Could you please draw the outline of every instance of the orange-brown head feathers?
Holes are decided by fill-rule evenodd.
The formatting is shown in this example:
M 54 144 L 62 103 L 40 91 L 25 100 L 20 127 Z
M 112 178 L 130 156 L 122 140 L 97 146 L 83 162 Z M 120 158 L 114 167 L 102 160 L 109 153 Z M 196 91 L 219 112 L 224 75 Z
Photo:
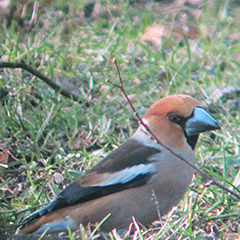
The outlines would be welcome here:
M 217 129 L 219 128 L 216 122 L 206 111 L 201 108 L 201 103 L 196 99 L 188 95 L 177 94 L 175 95 L 170 95 L 166 97 L 159 100 L 150 107 L 145 114 L 142 120 L 148 125 L 151 130 L 160 141 L 176 151 L 182 151 L 187 148 L 191 147 L 193 150 L 196 145 L 199 133 L 206 131 Z
M 174 95 L 170 95 L 159 100 L 152 105 L 147 111 L 144 116 L 144 119 L 148 119 L 154 115 L 157 116 L 161 116 L 159 115 L 165 116 L 171 112 L 173 112 L 180 115 L 184 117 L 188 117 L 192 112 L 194 108 L 194 107 L 203 105 L 198 101 L 198 100 L 188 95 L 180 94 L 176 94 Z

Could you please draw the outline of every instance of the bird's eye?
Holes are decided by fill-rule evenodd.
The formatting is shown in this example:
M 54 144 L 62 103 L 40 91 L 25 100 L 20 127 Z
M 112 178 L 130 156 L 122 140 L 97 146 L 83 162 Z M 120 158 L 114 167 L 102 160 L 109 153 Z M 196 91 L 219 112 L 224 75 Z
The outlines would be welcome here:
M 178 115 L 174 114 L 170 114 L 168 117 L 168 118 L 171 122 L 176 123 L 180 121 L 180 117 Z

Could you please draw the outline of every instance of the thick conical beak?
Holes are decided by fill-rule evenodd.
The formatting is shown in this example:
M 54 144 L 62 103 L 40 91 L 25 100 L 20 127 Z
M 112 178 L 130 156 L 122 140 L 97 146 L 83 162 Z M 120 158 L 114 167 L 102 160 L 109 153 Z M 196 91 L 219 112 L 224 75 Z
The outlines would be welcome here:
M 215 119 L 201 107 L 195 107 L 192 117 L 190 117 L 186 123 L 186 129 L 185 129 L 187 136 L 191 136 L 200 134 L 200 133 L 213 130 L 220 129 L 220 127 Z

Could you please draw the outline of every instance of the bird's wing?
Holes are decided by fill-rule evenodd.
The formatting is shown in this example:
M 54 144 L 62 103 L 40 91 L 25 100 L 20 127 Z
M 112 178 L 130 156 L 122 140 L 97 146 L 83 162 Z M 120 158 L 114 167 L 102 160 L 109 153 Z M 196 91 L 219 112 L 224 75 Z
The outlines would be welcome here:
M 111 153 L 99 163 L 76 181 L 72 183 L 66 188 L 51 202 L 46 206 L 30 215 L 23 220 L 31 220 L 39 217 L 46 213 L 50 212 L 57 209 L 72 205 L 89 201 L 95 199 L 117 192 L 125 190 L 130 188 L 142 186 L 148 182 L 155 171 L 153 164 L 154 159 L 154 155 L 160 153 L 160 150 L 152 147 L 147 146 L 138 141 L 131 138 L 117 149 Z

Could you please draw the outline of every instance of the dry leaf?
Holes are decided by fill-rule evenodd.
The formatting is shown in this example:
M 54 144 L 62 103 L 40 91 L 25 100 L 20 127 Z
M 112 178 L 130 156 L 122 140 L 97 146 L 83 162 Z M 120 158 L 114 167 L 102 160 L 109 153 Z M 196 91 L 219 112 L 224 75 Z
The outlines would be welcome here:
M 146 29 L 145 34 L 143 34 L 140 38 L 140 40 L 151 41 L 159 45 L 162 40 L 163 37 L 168 37 L 171 31 L 171 28 L 169 26 L 162 24 L 158 24 L 154 23 L 154 24 Z
M 167 25 L 161 24 L 157 24 L 155 23 L 151 26 L 147 28 L 145 32 L 140 38 L 140 40 L 149 41 L 154 42 L 156 45 L 160 45 L 163 41 L 163 39 L 168 37 L 171 33 L 176 41 L 182 40 L 186 37 L 190 38 L 197 39 L 200 37 L 198 31 L 198 29 L 196 25 L 190 22 L 185 27 L 181 26 L 178 24 L 172 27 Z
M 1 166 L 6 168 L 7 166 L 9 155 L 9 154 L 8 150 L 3 149 L 0 153 L 0 162 Z
M 58 185 L 64 181 L 64 179 L 63 175 L 58 172 L 56 172 L 55 174 L 54 172 L 53 179 L 54 177 L 54 182 Z

